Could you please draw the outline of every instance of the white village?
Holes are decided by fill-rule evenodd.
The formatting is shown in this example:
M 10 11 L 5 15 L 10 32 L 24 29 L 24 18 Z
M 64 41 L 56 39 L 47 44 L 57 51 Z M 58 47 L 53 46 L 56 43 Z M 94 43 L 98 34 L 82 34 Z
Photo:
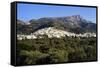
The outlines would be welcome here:
M 32 33 L 29 35 L 25 35 L 17 34 L 17 38 L 18 40 L 27 39 L 35 39 L 39 36 L 41 39 L 42 37 L 40 36 L 45 35 L 49 36 L 47 37 L 50 38 L 54 37 L 59 38 L 67 36 L 80 37 L 96 37 L 96 34 L 94 33 L 89 33 L 91 32 L 80 34 L 82 33 L 78 34 L 77 34 L 69 32 L 62 30 L 57 29 L 53 27 L 50 27 L 42 29 L 35 31 L 37 32 Z

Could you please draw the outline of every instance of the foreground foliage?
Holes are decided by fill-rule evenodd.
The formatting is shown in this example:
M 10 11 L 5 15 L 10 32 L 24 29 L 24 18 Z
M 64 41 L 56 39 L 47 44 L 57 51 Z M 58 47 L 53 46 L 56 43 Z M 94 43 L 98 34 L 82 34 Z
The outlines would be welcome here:
M 75 62 L 90 61 L 95 61 L 96 59 L 96 38 L 94 37 L 88 37 L 90 38 L 82 37 L 84 38 L 80 37 L 68 37 L 68 36 L 60 38 L 49 38 L 46 36 L 42 36 L 45 38 L 31 39 L 17 40 L 17 63 L 18 65 L 33 64 L 45 64 L 54 63 L 69 62 Z

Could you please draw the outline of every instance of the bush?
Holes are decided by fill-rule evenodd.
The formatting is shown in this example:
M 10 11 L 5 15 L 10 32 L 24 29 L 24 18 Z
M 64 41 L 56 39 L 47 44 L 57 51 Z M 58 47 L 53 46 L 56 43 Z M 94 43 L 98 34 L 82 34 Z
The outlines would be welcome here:
M 26 57 L 24 62 L 26 63 L 24 64 L 36 64 L 38 59 L 43 58 L 49 55 L 47 54 L 45 54 L 38 51 L 31 51 L 21 50 L 20 55 L 21 56 Z
M 49 50 L 49 54 L 52 61 L 49 62 L 53 63 L 66 62 L 68 61 L 68 52 L 64 50 L 54 49 L 56 48 L 52 48 Z
M 68 62 L 73 62 L 88 61 L 95 60 L 97 59 L 96 50 L 96 38 L 92 37 L 87 38 L 85 37 L 68 37 L 68 36 L 60 38 L 49 38 L 45 35 L 44 34 L 43 38 L 33 39 L 27 40 L 29 39 L 21 40 L 17 41 L 17 63 L 18 65 L 33 64 L 44 64 L 53 63 Z

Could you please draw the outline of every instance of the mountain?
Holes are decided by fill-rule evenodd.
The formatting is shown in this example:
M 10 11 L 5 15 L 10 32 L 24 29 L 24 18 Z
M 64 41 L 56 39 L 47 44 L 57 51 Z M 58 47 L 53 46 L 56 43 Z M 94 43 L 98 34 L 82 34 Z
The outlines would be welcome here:
M 17 25 L 25 25 L 25 22 L 21 21 L 22 20 L 17 20 Z
M 66 31 L 78 34 L 80 33 L 84 33 L 88 32 L 95 33 L 96 31 L 96 24 L 91 22 L 91 21 L 86 20 L 79 15 L 73 15 L 73 16 L 59 17 L 48 17 L 37 19 L 38 20 L 34 19 L 30 20 L 28 25 L 26 24 L 18 24 L 17 27 L 18 27 L 17 32 L 18 34 L 22 33 L 23 34 L 30 34 L 38 30 L 49 27 L 54 27 L 54 28 Z M 18 21 L 19 23 L 19 20 Z

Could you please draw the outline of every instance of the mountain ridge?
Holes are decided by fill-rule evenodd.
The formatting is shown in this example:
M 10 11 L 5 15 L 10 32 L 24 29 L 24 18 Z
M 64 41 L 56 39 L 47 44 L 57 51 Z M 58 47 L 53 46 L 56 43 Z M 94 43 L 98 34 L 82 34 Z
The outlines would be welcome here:
M 56 29 L 60 29 L 66 31 L 79 34 L 79 33 L 94 32 L 95 34 L 96 30 L 96 24 L 91 22 L 92 21 L 88 21 L 83 18 L 79 15 L 72 15 L 74 16 L 70 16 L 64 17 L 66 16 L 62 17 L 50 17 L 40 18 L 36 20 L 37 19 L 33 19 L 29 21 L 29 24 L 25 25 L 27 24 L 22 25 L 24 24 L 21 25 L 20 23 L 20 28 L 18 25 L 18 29 L 20 30 L 17 30 L 19 35 L 21 33 L 25 34 L 29 34 L 34 32 L 40 29 L 48 27 L 55 27 Z

